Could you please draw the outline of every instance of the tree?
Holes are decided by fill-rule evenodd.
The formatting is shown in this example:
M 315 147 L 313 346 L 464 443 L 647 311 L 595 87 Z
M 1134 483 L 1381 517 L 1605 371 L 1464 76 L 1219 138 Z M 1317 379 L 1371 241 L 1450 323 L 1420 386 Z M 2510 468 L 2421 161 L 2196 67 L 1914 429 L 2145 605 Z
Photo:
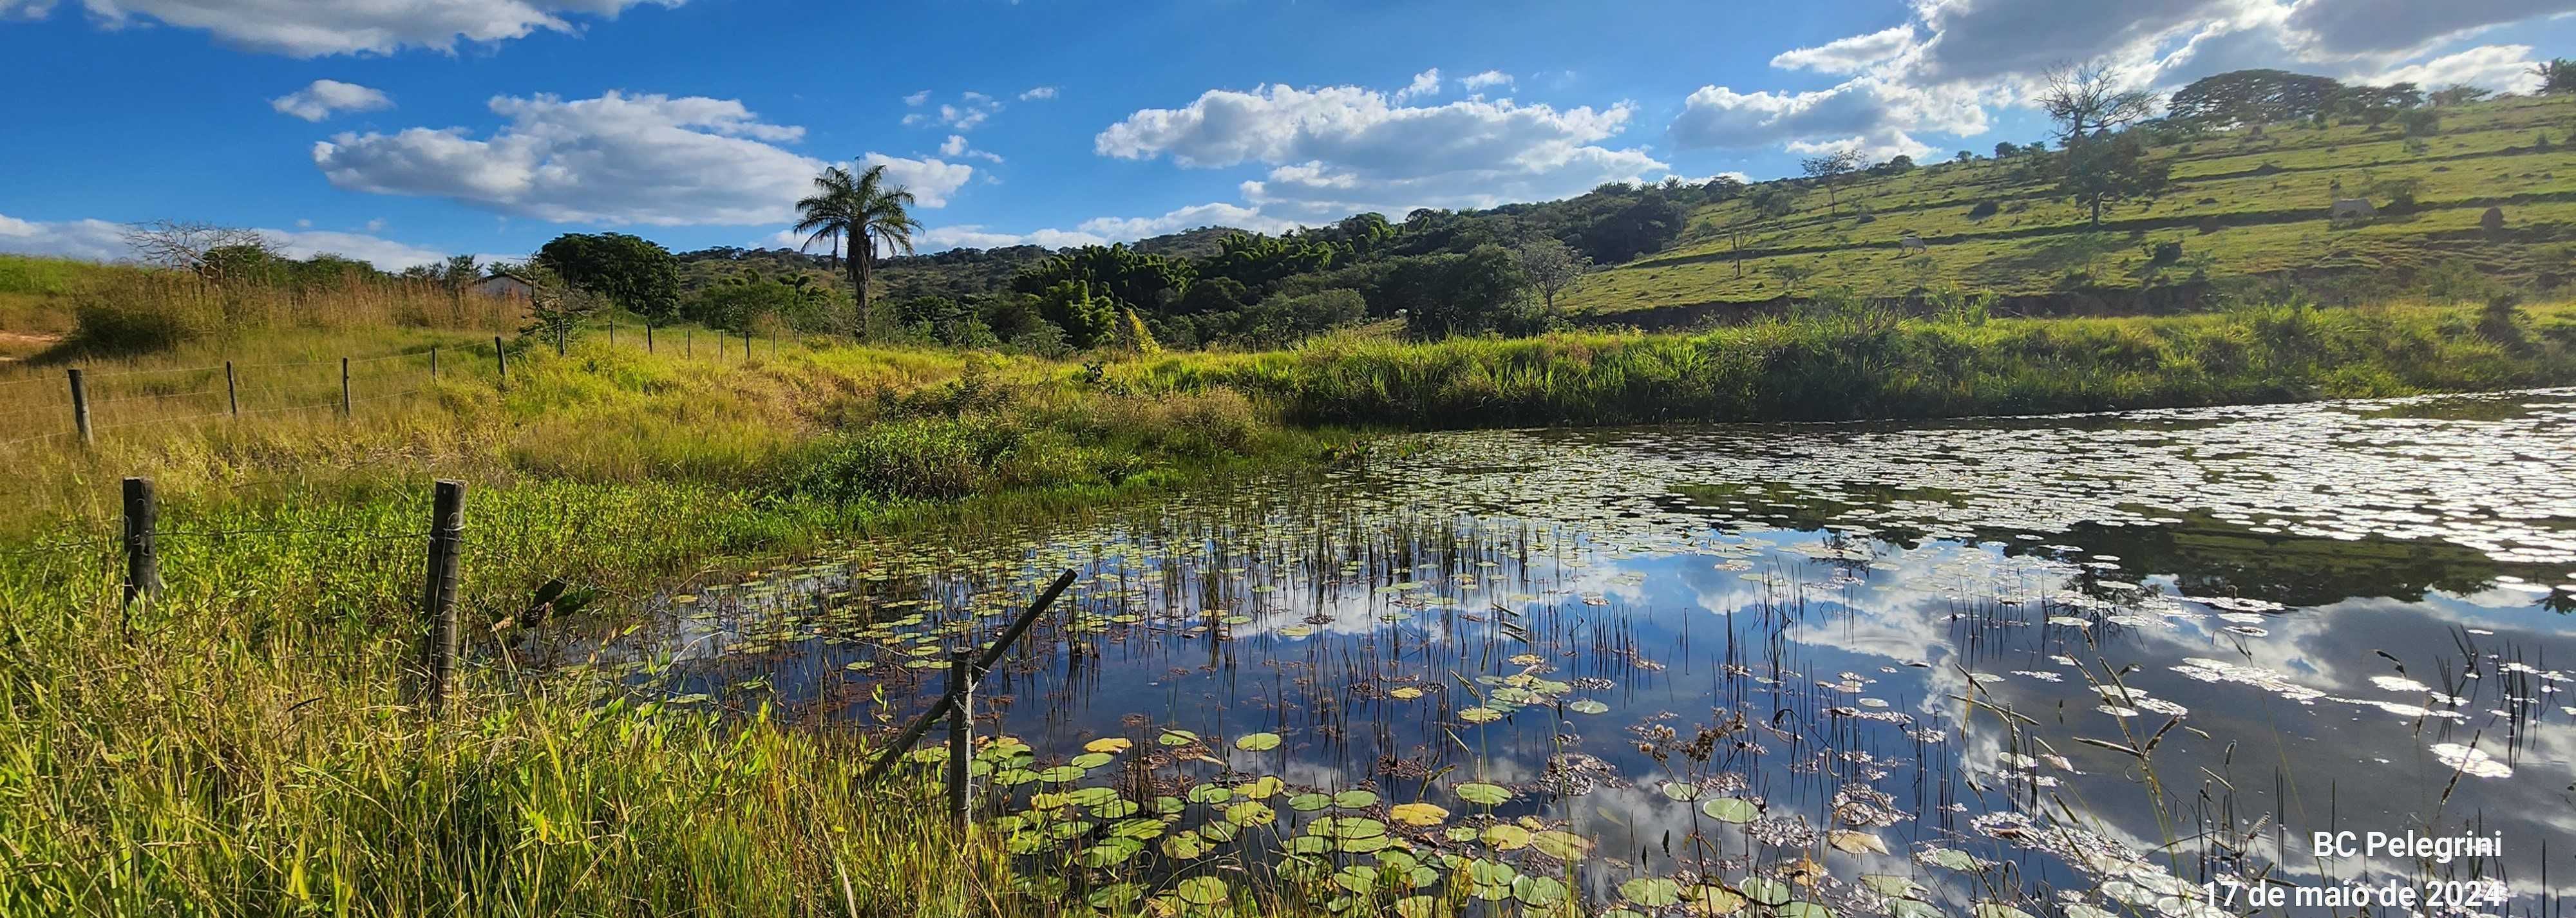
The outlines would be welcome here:
M 521 335 L 535 334 L 556 341 L 559 352 L 569 334 L 581 321 L 598 311 L 603 303 L 602 298 L 567 281 L 553 269 L 541 261 L 533 260 L 525 264 L 492 266 L 492 275 L 518 280 L 529 288 L 529 322 L 521 328 Z
M 281 257 L 279 245 L 260 230 L 220 226 L 203 222 L 162 220 L 128 225 L 119 235 L 144 263 L 193 272 L 206 281 L 220 284 L 234 278 L 227 270 L 247 265 L 264 266 Z
M 596 295 L 617 306 L 657 323 L 676 317 L 679 300 L 677 259 L 660 245 L 635 236 L 618 233 L 560 235 L 540 248 L 534 259 L 567 284 Z
M 1844 177 L 1855 171 L 1862 160 L 1862 154 L 1856 148 L 1800 159 L 1801 170 L 1810 178 L 1815 180 L 1829 192 L 1829 215 L 1837 214 L 1838 208 L 1835 187 Z
M 1775 262 L 1768 266 L 1765 271 L 1783 283 L 1784 295 L 1793 295 L 1797 285 L 1816 273 L 1813 268 L 1784 259 Z
M 1757 187 L 1749 199 L 1754 211 L 1764 217 L 1773 218 L 1784 216 L 1794 211 L 1796 207 L 1795 194 L 1786 186 L 1777 182 L 1767 182 Z
M 2434 106 L 2450 106 L 2466 104 L 2479 101 L 2493 94 L 2492 90 L 2463 83 L 2453 83 L 2428 95 L 2428 101 Z
M 2132 134 L 2122 133 L 2109 138 L 2085 143 L 2061 156 L 2063 173 L 2059 185 L 2060 192 L 2073 202 L 2090 209 L 2091 223 L 2098 227 L 2105 204 L 2131 198 L 2156 196 L 2167 186 L 2169 163 L 2148 157 L 2145 144 Z
M 2321 114 L 2343 90 L 2342 84 L 2332 79 L 2271 69 L 2250 69 L 2221 73 L 2192 82 L 2173 94 L 2168 105 L 2171 118 L 2219 127 L 2298 121 Z
M 2015 156 L 2021 149 L 2015 144 L 2009 141 L 1998 141 L 1995 145 L 1993 154 L 1996 159 L 2005 159 Z
M 807 235 L 807 247 L 818 241 L 843 243 L 847 268 L 856 298 L 856 324 L 863 333 L 869 323 L 870 283 L 879 246 L 909 254 L 914 251 L 911 233 L 923 226 L 908 214 L 917 201 L 903 186 L 884 183 L 885 166 L 879 163 L 855 174 L 841 166 L 829 166 L 814 179 L 814 193 L 796 202 L 800 220 L 792 230 Z
M 1546 308 L 1551 311 L 1555 310 L 1557 296 L 1572 285 L 1590 266 L 1590 261 L 1554 238 L 1541 237 L 1521 244 L 1514 253 L 1521 274 L 1532 289 L 1538 292 Z
M 2058 64 L 2044 72 L 2046 87 L 2037 98 L 2041 108 L 2057 126 L 2057 138 L 2063 148 L 2071 149 L 2099 134 L 2154 116 L 2158 103 L 2155 93 L 2138 89 L 2121 89 L 2117 77 L 2099 63 L 2082 65 Z
M 2544 94 L 2576 92 L 2576 62 L 2566 58 L 2555 58 L 2549 61 L 2533 65 L 2530 72 L 2542 79 L 2537 92 Z

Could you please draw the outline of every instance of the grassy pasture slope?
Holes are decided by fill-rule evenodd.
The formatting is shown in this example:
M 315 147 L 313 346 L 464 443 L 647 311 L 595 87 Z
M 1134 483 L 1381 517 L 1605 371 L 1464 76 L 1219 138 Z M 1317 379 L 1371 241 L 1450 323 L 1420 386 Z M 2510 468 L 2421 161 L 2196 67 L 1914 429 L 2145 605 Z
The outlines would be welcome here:
M 1803 191 L 1794 213 L 1762 220 L 1744 197 L 1703 208 L 1693 215 L 1682 244 L 1587 277 L 1567 301 L 1574 311 L 1610 318 L 1628 310 L 1767 301 L 1791 292 L 1772 267 L 1790 263 L 1813 271 L 1796 289 L 1839 284 L 1866 295 L 1898 295 L 1922 285 L 1948 283 L 2007 294 L 2039 293 L 2075 285 L 2117 289 L 2178 282 L 2198 272 L 2212 278 L 2343 269 L 2417 269 L 2460 258 L 2489 275 L 2523 280 L 2565 274 L 2576 255 L 2576 157 L 2564 146 L 2576 130 L 2576 98 L 2521 98 L 2444 110 L 2439 132 L 2414 147 L 2396 126 L 2274 127 L 2258 138 L 2240 130 L 2165 148 L 2175 186 L 2160 198 L 2106 207 L 2101 228 L 2090 226 L 2084 209 L 2056 195 L 2052 183 L 2028 178 L 2017 159 L 1938 164 L 1895 176 L 1858 176 L 1840 191 L 1838 216 L 1820 191 Z M 2415 211 L 2340 225 L 2326 219 L 2331 198 L 2363 196 L 2375 181 L 2420 179 Z M 2161 241 L 2181 241 L 2186 255 L 2180 264 L 2151 270 L 2147 249 Z M 2492 240 L 2478 226 L 2488 206 L 2503 207 L 2508 231 Z M 1900 257 L 1896 240 L 1915 233 L 1932 245 L 1924 257 Z M 1746 225 L 1742 277 L 1725 229 Z M 1970 208 L 1991 201 L 1999 212 L 1971 219 Z

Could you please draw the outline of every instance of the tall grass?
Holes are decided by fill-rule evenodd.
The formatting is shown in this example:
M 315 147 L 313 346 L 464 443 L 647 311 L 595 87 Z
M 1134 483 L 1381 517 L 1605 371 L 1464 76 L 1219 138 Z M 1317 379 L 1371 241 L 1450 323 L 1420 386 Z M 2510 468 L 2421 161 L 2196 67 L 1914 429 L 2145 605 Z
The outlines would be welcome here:
M 1072 365 L 943 352 L 765 342 L 750 360 L 577 339 L 566 353 L 518 348 L 505 385 L 489 362 L 489 337 L 457 331 L 324 326 L 200 341 L 119 362 L 109 380 L 182 376 L 194 388 L 218 353 L 262 366 L 334 353 L 451 348 L 440 377 L 407 395 L 336 409 L 177 421 L 136 414 L 84 451 L 62 437 L 0 450 L 13 472 L 0 485 L 0 817 L 0 914 L 965 914 L 1010 910 L 998 848 L 958 843 L 913 784 L 860 788 L 861 738 L 834 725 L 784 722 L 779 711 L 728 719 L 626 699 L 592 676 L 521 671 L 499 652 L 489 625 L 524 609 L 535 586 L 558 577 L 609 597 L 586 613 L 607 626 L 638 613 L 630 600 L 718 568 L 770 563 L 871 531 L 1049 509 L 1322 451 L 1329 438 L 1271 425 L 1234 393 L 1138 395 L 1081 385 Z M 462 608 L 476 647 L 465 699 L 445 721 L 427 722 L 402 706 L 431 477 L 469 481 Z M 122 608 L 114 491 L 120 475 L 151 475 L 161 488 L 165 594 L 150 607 Z M 53 372 L 14 377 L 54 387 Z
M 1122 366 L 1116 380 L 1148 392 L 1233 388 L 1269 402 L 1299 421 L 1446 428 L 1507 425 L 1911 418 L 2070 412 L 2477 390 L 2576 382 L 2576 308 L 2561 303 L 2499 313 L 2474 307 L 2405 305 L 2364 308 L 2321 308 L 2294 303 L 2256 303 L 2217 313 L 2160 318 L 2024 319 L 1975 323 L 1834 316 L 1769 320 L 1693 334 L 1563 333 L 1528 339 L 1458 339 L 1418 345 L 1365 336 L 1329 336 L 1281 353 L 1181 355 Z

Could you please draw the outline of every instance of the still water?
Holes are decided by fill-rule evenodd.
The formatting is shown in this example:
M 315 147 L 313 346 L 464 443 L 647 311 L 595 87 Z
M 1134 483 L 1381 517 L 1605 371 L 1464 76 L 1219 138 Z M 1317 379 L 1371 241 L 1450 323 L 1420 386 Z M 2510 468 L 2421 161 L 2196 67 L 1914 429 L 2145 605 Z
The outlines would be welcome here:
M 1442 434 L 1327 474 L 1257 480 L 1086 516 L 878 544 L 670 599 L 668 617 L 616 644 L 633 679 L 687 705 L 782 707 L 818 721 L 898 723 L 939 691 L 949 645 L 991 635 L 1062 569 L 1081 577 L 978 694 L 979 774 L 999 832 L 1036 867 L 1031 891 L 1074 908 L 1185 905 L 1254 884 L 1363 913 L 1699 913 L 2069 915 L 2247 913 L 2249 889 L 2327 891 L 2392 881 L 2484 913 L 2553 914 L 2576 880 L 2576 641 L 2576 389 L 2473 396 L 1902 424 L 1764 425 Z M 2315 832 L 2472 838 L 2445 853 L 2319 855 Z

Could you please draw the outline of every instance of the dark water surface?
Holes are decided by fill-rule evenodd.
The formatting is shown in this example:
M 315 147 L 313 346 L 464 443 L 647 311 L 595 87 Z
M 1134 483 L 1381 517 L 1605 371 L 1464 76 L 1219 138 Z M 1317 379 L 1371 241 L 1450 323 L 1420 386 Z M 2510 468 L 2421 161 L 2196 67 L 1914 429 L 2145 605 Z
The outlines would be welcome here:
M 2477 396 L 1906 424 L 1729 426 L 1443 434 L 1412 454 L 1314 478 L 1273 478 L 1082 518 L 877 545 L 672 601 L 670 615 L 616 645 L 668 660 L 632 677 L 702 705 L 780 705 L 812 718 L 874 722 L 908 716 L 940 688 L 947 645 L 990 635 L 1056 571 L 1079 567 L 1083 578 L 980 692 L 984 752 L 975 766 L 1009 810 L 994 827 L 1046 869 L 1035 890 L 1073 907 L 1201 900 L 1225 883 L 1298 885 L 1356 912 L 1427 913 L 1458 894 L 1488 913 L 1674 914 L 1776 904 L 1788 914 L 2220 914 L 2232 885 L 2314 889 L 2389 880 L 2485 899 L 2471 913 L 2554 914 L 2576 878 L 2576 700 L 2567 689 L 2576 588 L 2576 389 Z M 2491 837 L 2491 857 L 2317 857 L 2313 832 Z

